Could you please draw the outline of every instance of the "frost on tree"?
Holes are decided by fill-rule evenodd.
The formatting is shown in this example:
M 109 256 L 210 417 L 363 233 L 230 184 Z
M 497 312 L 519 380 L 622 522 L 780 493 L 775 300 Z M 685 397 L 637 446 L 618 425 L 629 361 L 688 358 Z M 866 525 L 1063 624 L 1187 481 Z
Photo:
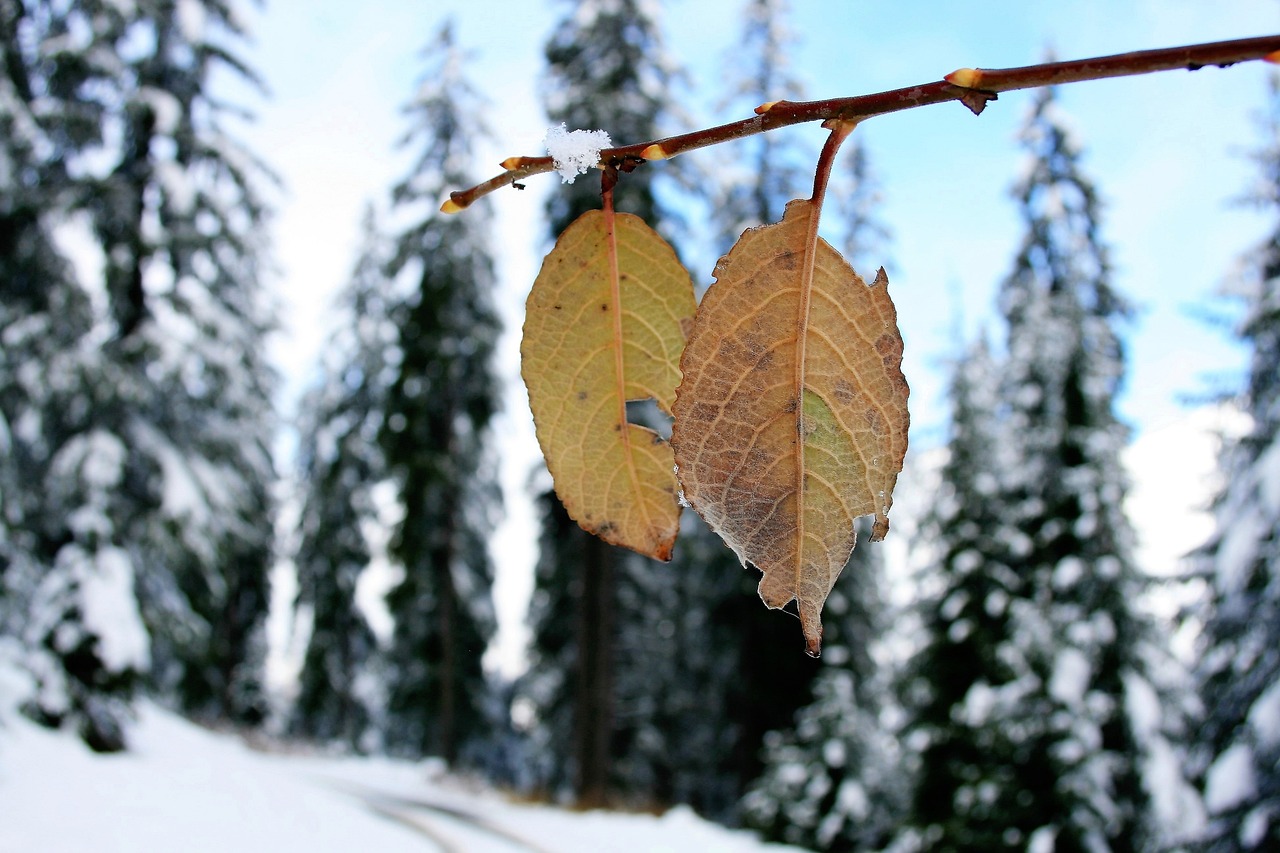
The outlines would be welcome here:
M 1248 379 L 1238 402 L 1252 424 L 1244 436 L 1225 447 L 1219 462 L 1226 487 L 1216 500 L 1217 531 L 1199 555 L 1210 585 L 1198 678 L 1206 715 L 1200 730 L 1203 792 L 1209 815 L 1205 848 L 1215 851 L 1264 851 L 1280 847 L 1280 231 L 1274 231 L 1248 258 L 1244 273 L 1231 284 L 1245 311 L 1237 333 L 1250 350 Z M 1254 199 L 1274 210 L 1280 198 L 1280 96 L 1273 84 L 1267 146 L 1259 159 L 1264 173 Z
M 1114 413 L 1114 398 L 1125 368 L 1115 325 L 1127 309 L 1113 289 L 1106 251 L 1099 241 L 1096 193 L 1078 167 L 1078 147 L 1064 126 L 1051 90 L 1041 91 L 1021 137 L 1030 157 L 1015 190 L 1026 232 L 1000 296 L 1008 327 L 1008 356 L 999 369 L 999 405 L 991 406 L 991 382 L 975 374 L 958 385 L 953 455 L 945 478 L 950 494 L 939 510 L 939 592 L 924 609 L 929 638 L 915 665 L 919 677 L 906 696 L 913 711 L 905 741 L 924 747 L 908 836 L 927 849 L 1020 849 L 1051 840 L 1061 848 L 1125 850 L 1159 843 L 1181 829 L 1186 794 L 1166 762 L 1177 707 L 1165 689 L 1166 640 L 1136 605 L 1145 586 L 1132 559 L 1133 536 L 1121 507 L 1126 487 L 1119 455 L 1127 436 Z
M 64 397 L 63 414 L 53 419 L 26 418 L 23 441 L 34 449 L 27 462 L 38 467 L 75 457 L 76 441 L 123 448 L 118 484 L 108 492 L 110 527 L 83 524 L 97 498 L 82 468 L 63 491 L 42 512 L 48 531 L 28 554 L 47 571 L 65 574 L 63 582 L 46 578 L 51 599 L 64 600 L 93 564 L 104 576 L 121 577 L 119 556 L 127 556 L 135 604 L 150 640 L 148 673 L 157 688 L 194 712 L 252 721 L 263 713 L 257 671 L 272 534 L 269 503 L 272 376 L 264 361 L 262 340 L 272 323 L 257 282 L 262 210 L 252 186 L 258 167 L 224 132 L 225 107 L 204 94 L 208 76 L 217 65 L 247 75 L 231 49 L 240 32 L 228 3 L 190 0 L 174 5 L 10 4 L 5 7 L 5 73 L 0 110 L 11 127 L 6 150 L 22 157 L 20 170 L 3 170 L 5 182 L 21 175 L 30 188 L 3 215 L 13 217 L 25 247 L 11 257 L 18 262 L 54 222 L 82 233 L 101 253 L 101 278 L 79 280 L 55 252 L 43 252 L 38 264 L 49 272 L 49 307 L 68 308 L 60 333 L 44 343 L 58 365 L 26 349 L 27 370 L 44 360 L 49 391 Z M 77 540 L 87 559 L 59 561 L 57 550 Z M 83 611 L 59 605 L 64 625 L 83 624 Z M 90 291 L 105 294 L 102 312 L 88 314 Z M 121 695 L 110 684 L 89 679 L 90 692 Z M 30 108 L 34 92 L 42 97 L 38 114 Z M 47 668 L 40 683 L 57 681 Z
M 336 741 L 351 749 L 365 750 L 375 738 L 373 709 L 382 704 L 372 666 L 377 640 L 356 598 L 357 585 L 374 556 L 367 528 L 379 522 L 373 489 L 386 479 L 386 465 L 378 443 L 390 380 L 395 331 L 390 321 L 391 283 L 384 272 L 389 249 L 370 208 L 365 217 L 362 248 L 350 280 L 336 304 L 338 318 L 320 365 L 320 381 L 301 401 L 302 437 L 299 462 L 303 499 L 294 561 L 298 576 L 297 611 L 309 615 L 310 632 L 289 727 L 293 733 L 323 742 Z
M 91 340 L 94 321 L 91 302 L 54 238 L 66 214 L 60 188 L 68 182 L 66 158 L 76 143 L 67 133 L 66 116 L 36 103 L 43 80 L 33 48 L 41 29 L 21 8 L 3 9 L 0 52 L 6 59 L 0 78 L 0 350 L 0 636 L 16 640 L 19 660 L 33 676 L 34 695 L 4 697 L 4 702 L 21 701 L 36 720 L 76 729 L 95 750 L 123 748 L 125 706 L 149 661 L 149 641 L 139 624 L 134 596 L 135 562 L 121 547 L 114 494 L 124 474 L 122 444 L 97 421 L 106 376 Z M 92 116 L 92 104 L 81 107 Z

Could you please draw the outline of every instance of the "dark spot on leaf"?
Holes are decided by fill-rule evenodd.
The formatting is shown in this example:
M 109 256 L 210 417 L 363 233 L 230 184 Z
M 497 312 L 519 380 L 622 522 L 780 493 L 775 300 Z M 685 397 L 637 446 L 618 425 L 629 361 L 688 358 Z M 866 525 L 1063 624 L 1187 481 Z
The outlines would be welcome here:
M 855 399 L 856 391 L 854 387 L 847 379 L 841 378 L 835 384 L 833 392 L 835 399 L 843 405 L 847 405 Z
M 583 390 L 578 392 L 577 397 L 578 401 L 583 401 L 587 399 L 588 395 L 587 391 Z
M 777 255 L 776 265 L 781 269 L 791 271 L 797 269 L 796 252 L 787 251 Z
M 790 398 L 784 406 L 783 411 L 786 413 L 795 413 L 798 409 L 798 400 L 795 398 Z
M 606 312 L 610 309 L 607 303 L 601 305 L 601 311 Z
M 877 410 L 868 408 L 863 414 L 873 435 L 879 436 L 884 433 L 884 419 Z
M 895 336 L 888 333 L 879 336 L 875 343 L 875 347 L 878 353 L 885 357 L 890 356 L 901 356 L 903 349 L 902 341 Z

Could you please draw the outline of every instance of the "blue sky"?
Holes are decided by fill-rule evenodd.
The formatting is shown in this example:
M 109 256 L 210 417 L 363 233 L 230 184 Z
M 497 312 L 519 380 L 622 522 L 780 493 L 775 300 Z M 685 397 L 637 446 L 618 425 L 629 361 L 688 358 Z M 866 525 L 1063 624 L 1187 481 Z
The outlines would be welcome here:
M 456 19 L 459 41 L 475 54 L 471 70 L 493 104 L 488 118 L 497 138 L 475 168 L 486 177 L 504 155 L 540 152 L 547 123 L 541 112 L 541 45 L 566 4 L 559 2 L 416 2 L 385 0 L 364 4 L 278 0 L 248 17 L 255 41 L 248 54 L 271 90 L 244 136 L 283 176 L 286 190 L 277 200 L 276 255 L 291 328 L 280 358 L 291 377 L 304 372 L 319 342 L 330 292 L 342 282 L 352 262 L 361 208 L 366 201 L 384 203 L 388 188 L 408 165 L 393 146 L 404 127 L 399 112 L 419 74 L 418 52 L 448 14 Z M 1085 164 L 1106 201 L 1104 234 L 1113 247 L 1118 284 L 1141 308 L 1128 336 L 1133 370 L 1124 402 L 1124 415 L 1140 429 L 1179 415 L 1179 397 L 1204 390 L 1206 375 L 1236 367 L 1239 357 L 1221 331 L 1195 317 L 1197 306 L 1214 305 L 1212 295 L 1241 251 L 1261 237 L 1267 220 L 1233 203 L 1253 178 L 1246 154 L 1259 140 L 1253 117 L 1263 106 L 1267 67 L 1256 65 L 1078 84 L 1061 89 L 1060 100 L 1086 148 Z M 1006 271 L 1019 234 L 1008 190 L 1021 164 L 1014 136 L 1031 96 L 1009 92 L 977 119 L 953 103 L 873 119 L 860 129 L 885 195 L 881 216 L 895 233 L 890 252 L 920 441 L 940 439 L 942 362 L 952 353 L 957 316 L 971 329 L 988 322 L 995 285 Z M 797 1 L 791 23 L 799 39 L 792 60 L 811 97 L 861 94 L 935 79 L 961 65 L 1000 67 L 1037 62 L 1050 48 L 1063 59 L 1280 31 L 1280 5 L 1273 2 L 999 2 L 983 4 Z M 688 76 L 675 98 L 692 125 L 732 118 L 712 111 L 726 89 L 722 67 L 739 33 L 741 0 L 670 0 L 661 6 L 668 55 Z M 520 307 L 543 244 L 540 193 L 556 191 L 557 179 L 535 179 L 535 193 L 503 193 L 497 243 L 503 245 L 511 299 Z M 783 129 L 816 153 L 822 134 L 814 128 Z M 731 145 L 709 152 L 707 161 L 735 156 Z
M 243 99 L 259 114 L 240 136 L 283 177 L 272 234 L 286 330 L 275 349 L 294 394 L 313 363 L 332 319 L 328 301 L 350 272 L 364 203 L 385 204 L 391 186 L 409 166 L 394 144 L 405 128 L 400 112 L 420 73 L 419 53 L 448 15 L 454 17 L 459 42 L 474 53 L 471 74 L 492 103 L 487 118 L 497 140 L 481 148 L 475 178 L 489 177 L 506 155 L 543 153 L 542 46 L 568 4 L 559 0 L 512 2 L 377 0 L 359 4 L 334 0 L 270 0 L 264 8 L 244 10 L 253 38 L 246 57 L 265 79 L 270 97 Z M 1206 309 L 1231 317 L 1231 306 L 1213 297 L 1243 252 L 1263 238 L 1272 216 L 1234 203 L 1257 176 L 1246 154 L 1257 148 L 1269 66 L 1251 65 L 1075 84 L 1060 89 L 1059 102 L 1085 147 L 1084 165 L 1104 200 L 1103 236 L 1112 247 L 1117 285 L 1140 309 L 1125 331 L 1131 370 L 1121 408 L 1140 436 L 1186 417 L 1185 397 L 1205 394 L 1214 376 L 1233 375 L 1243 362 L 1225 330 L 1202 319 Z M 956 329 L 1001 331 L 992 314 L 996 286 L 1007 271 L 1020 236 L 1009 189 L 1022 166 L 1015 135 L 1031 101 L 1031 93 L 1006 93 L 977 119 L 955 103 L 874 118 L 859 129 L 885 196 L 880 216 L 891 227 L 891 284 L 906 342 L 905 372 L 912 386 L 913 447 L 936 445 L 945 437 L 945 363 L 956 350 Z M 1270 0 L 1140 0 L 1136 2 L 1013 0 L 979 3 L 793 0 L 794 68 L 812 98 L 862 94 L 935 80 L 961 66 L 1004 67 L 1036 63 L 1050 50 L 1066 59 L 1280 32 L 1280 4 Z M 513 387 L 500 429 L 508 440 L 506 487 L 519 491 L 537 462 L 515 355 L 522 306 L 546 245 L 542 198 L 560 185 L 555 175 L 531 179 L 528 192 L 497 194 L 494 242 L 501 250 L 502 305 L 510 333 L 502 351 L 502 371 Z M 686 74 L 673 99 L 692 127 L 739 117 L 714 112 L 725 91 L 724 64 L 740 35 L 743 0 L 653 0 L 661 15 L 668 58 Z M 528 551 L 529 508 L 509 502 L 507 531 L 514 551 Z M 823 134 L 815 127 L 783 129 L 816 156 Z M 733 160 L 735 147 L 729 144 L 706 152 L 704 166 Z M 695 281 L 709 282 L 707 268 L 694 270 Z

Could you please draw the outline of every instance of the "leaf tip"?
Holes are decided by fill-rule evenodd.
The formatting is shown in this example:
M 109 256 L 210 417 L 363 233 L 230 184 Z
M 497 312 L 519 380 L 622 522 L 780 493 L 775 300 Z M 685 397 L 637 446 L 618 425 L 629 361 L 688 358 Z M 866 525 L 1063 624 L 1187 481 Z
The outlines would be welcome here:
M 669 155 L 660 143 L 653 143 L 642 150 L 639 156 L 643 159 L 652 161 L 668 159 Z
M 460 203 L 451 195 L 440 207 L 440 212 L 447 214 L 454 214 L 464 210 L 466 206 Z
M 819 626 L 816 634 L 805 633 L 806 644 L 805 653 L 810 657 L 816 659 L 821 657 L 821 641 L 822 635 L 821 626 Z
M 982 78 L 983 74 L 981 70 L 972 68 L 961 68 L 944 76 L 945 81 L 959 87 L 966 88 L 978 88 Z
M 763 115 L 771 110 L 780 101 L 770 101 L 756 107 L 754 111 L 757 115 Z
M 501 168 L 508 171 L 513 171 L 519 168 L 523 165 L 526 158 L 521 156 L 513 156 L 505 159 L 500 163 Z

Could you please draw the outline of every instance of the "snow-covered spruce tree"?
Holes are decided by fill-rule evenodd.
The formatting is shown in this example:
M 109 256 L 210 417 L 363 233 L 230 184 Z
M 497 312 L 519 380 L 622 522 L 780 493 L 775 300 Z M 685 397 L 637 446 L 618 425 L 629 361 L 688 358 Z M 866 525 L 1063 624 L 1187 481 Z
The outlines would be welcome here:
M 220 67 L 251 81 L 255 78 L 232 51 L 242 34 L 235 5 L 227 0 L 176 3 L 155 1 L 79 11 L 99 42 L 122 59 L 112 82 L 119 92 L 108 170 L 89 185 L 86 203 L 105 261 L 104 282 L 114 334 L 104 350 L 120 367 L 117 428 L 129 455 L 127 542 L 139 563 L 138 595 L 153 638 L 158 685 L 196 716 L 255 723 L 266 710 L 261 690 L 268 571 L 273 555 L 273 512 L 268 490 L 275 477 L 268 449 L 276 419 L 271 403 L 276 378 L 266 363 L 265 339 L 275 322 L 259 281 L 266 213 L 253 183 L 265 177 L 255 160 L 228 137 L 225 119 L 236 112 L 207 92 L 211 74 Z
M 1260 851 L 1280 848 L 1280 232 L 1279 228 L 1255 250 L 1235 285 L 1245 308 L 1238 335 L 1251 350 L 1247 384 L 1239 402 L 1252 421 L 1247 434 L 1225 447 L 1219 462 L 1226 487 L 1216 502 L 1217 531 L 1201 553 L 1209 588 L 1198 680 L 1206 715 L 1199 730 L 1206 768 L 1202 781 L 1210 819 L 1204 848 L 1214 851 Z M 1264 175 L 1255 200 L 1272 207 L 1280 203 L 1280 84 L 1273 84 L 1267 146 L 1259 158 Z
M 140 625 L 132 595 L 133 567 L 119 547 L 118 533 L 109 515 L 111 490 L 119 480 L 122 448 L 95 426 L 95 390 L 103 384 L 92 342 L 93 316 L 90 300 L 54 239 L 54 231 L 67 217 L 72 201 L 66 164 L 81 142 L 74 120 L 46 90 L 49 69 L 38 48 L 48 31 L 48 18 L 37 4 L 0 3 L 0 638 L 8 638 L 38 685 L 38 695 L 6 698 L 26 702 L 29 713 L 48 724 L 73 726 L 93 749 L 114 750 L 124 747 L 123 719 L 129 700 L 149 662 L 147 638 Z M 86 114 L 96 105 L 82 104 Z
M 1008 327 L 1008 359 L 1002 379 L 1002 399 L 1009 403 L 1004 455 L 998 469 L 1000 526 L 990 532 L 996 549 L 944 550 L 953 571 L 985 571 L 990 588 L 957 590 L 939 603 L 937 612 L 952 643 L 989 626 L 1005 633 L 989 644 L 974 639 L 972 650 L 987 668 L 949 712 L 979 737 L 983 753 L 975 764 L 943 748 L 928 757 L 945 763 L 942 769 L 922 768 L 922 778 L 939 785 L 938 807 L 952 812 L 923 827 L 918 839 L 927 850 L 1019 850 L 1052 842 L 1056 849 L 1127 851 L 1160 844 L 1152 803 L 1155 786 L 1173 782 L 1148 773 L 1162 748 L 1156 665 L 1165 653 L 1161 635 L 1137 608 L 1145 585 L 1132 560 L 1132 534 L 1121 507 L 1127 485 L 1119 456 L 1127 435 L 1114 412 L 1114 399 L 1125 368 L 1115 325 L 1126 307 L 1112 288 L 1106 251 L 1099 239 L 1097 194 L 1079 169 L 1079 151 L 1060 121 L 1052 90 L 1041 90 L 1021 137 L 1030 157 L 1025 176 L 1014 189 L 1027 233 L 1000 296 Z
M 389 316 L 393 298 L 386 268 L 390 252 L 371 206 L 366 213 L 360 253 L 349 282 L 337 300 L 338 322 L 323 355 L 318 384 L 301 402 L 302 435 L 300 469 L 303 498 L 295 563 L 299 582 L 297 608 L 309 612 L 311 629 L 290 724 L 292 733 L 320 741 L 338 741 L 355 750 L 364 750 L 371 731 L 375 676 L 371 669 L 377 641 L 356 600 L 356 586 L 373 557 L 365 528 L 377 520 L 372 488 L 386 479 L 386 467 L 378 440 L 386 406 L 396 335 Z
M 660 653 L 654 632 L 668 630 L 670 595 L 647 598 L 652 573 L 664 571 L 661 566 L 604 543 L 580 530 L 559 508 L 548 508 L 549 497 L 543 499 L 544 528 L 532 619 L 531 666 L 519 693 L 531 703 L 545 752 L 538 757 L 538 766 L 557 769 L 537 781 L 555 795 L 570 793 L 582 805 L 596 805 L 622 797 L 649 801 L 670 796 L 674 786 L 661 779 L 677 759 L 670 741 L 671 727 L 659 720 L 668 713 L 666 685 L 683 672 L 668 655 Z M 573 0 L 547 45 L 547 112 L 552 122 L 574 129 L 605 129 L 614 140 L 656 138 L 670 110 L 664 97 L 670 74 L 663 61 L 657 25 L 647 4 L 636 0 Z M 548 212 L 553 237 L 585 211 L 601 208 L 600 184 L 594 171 L 552 194 Z M 660 231 L 662 215 L 652 189 L 653 169 L 622 174 L 614 193 L 616 210 L 640 216 Z
M 407 111 L 414 125 L 404 140 L 421 152 L 409 176 L 393 190 L 396 204 L 420 217 L 397 238 L 390 273 L 416 279 L 416 287 L 392 312 L 401 360 L 389 390 L 382 445 L 404 515 L 391 538 L 390 552 L 405 574 L 385 599 L 396 624 L 386 657 L 388 701 L 384 742 L 396 753 L 439 755 L 451 764 L 475 761 L 488 728 L 488 688 L 480 661 L 494 629 L 488 533 L 493 528 L 499 498 L 487 439 L 498 391 L 491 361 L 500 326 L 492 301 L 495 278 L 486 235 L 490 227 L 482 210 L 461 218 L 440 214 L 435 208 L 448 189 L 466 184 L 472 142 L 483 132 L 475 118 L 484 112 L 463 73 L 464 57 L 446 24 L 427 50 L 427 68 Z
M 925 640 L 903 675 L 901 693 L 909 717 L 901 738 L 916 762 L 905 835 L 918 836 L 939 849 L 981 849 L 988 844 L 1003 844 L 1004 817 L 1018 791 L 1016 737 L 999 716 L 967 714 L 967 702 L 979 703 L 1007 693 L 1012 700 L 1023 687 L 1008 648 L 1013 641 L 1009 603 L 1025 593 L 1022 575 L 1009 554 L 1009 542 L 1017 537 L 1004 529 L 1008 516 L 1000 486 L 1001 471 L 1010 463 L 1002 433 L 999 374 L 985 338 L 970 347 L 954 365 L 950 388 L 951 424 L 941 487 L 927 523 L 939 553 L 921 584 L 923 592 L 918 606 Z
M 262 209 L 251 187 L 253 161 L 228 141 L 221 124 L 226 108 L 204 94 L 208 74 L 218 64 L 246 74 L 229 47 L 238 35 L 231 10 L 221 3 L 60 4 L 35 2 L 5 4 L 6 27 L 18 47 L 6 53 L 6 69 L 18 92 L 39 92 L 43 98 L 40 121 L 23 123 L 23 133 L 35 126 L 51 138 L 42 184 L 55 192 L 62 222 L 87 221 L 103 255 L 103 279 L 80 286 L 105 292 L 107 313 L 97 319 L 81 360 L 93 371 L 81 402 L 69 410 L 61 447 L 49 447 L 51 464 L 70 478 L 45 516 L 48 526 L 65 530 L 48 541 L 78 549 L 44 575 L 34 627 L 46 635 L 37 645 L 60 647 L 88 617 L 66 603 L 72 591 L 109 580 L 119 606 L 137 597 L 151 638 L 150 658 L 160 690 L 200 713 L 253 720 L 262 712 L 256 664 L 272 530 L 266 487 L 272 476 L 266 442 L 273 424 L 269 401 L 272 379 L 264 364 L 262 340 L 271 324 L 256 281 Z M 40 711 L 55 721 L 59 676 L 49 669 L 41 675 Z M 83 670 L 83 657 L 62 656 L 62 669 Z M 130 626 L 127 608 L 113 621 Z

